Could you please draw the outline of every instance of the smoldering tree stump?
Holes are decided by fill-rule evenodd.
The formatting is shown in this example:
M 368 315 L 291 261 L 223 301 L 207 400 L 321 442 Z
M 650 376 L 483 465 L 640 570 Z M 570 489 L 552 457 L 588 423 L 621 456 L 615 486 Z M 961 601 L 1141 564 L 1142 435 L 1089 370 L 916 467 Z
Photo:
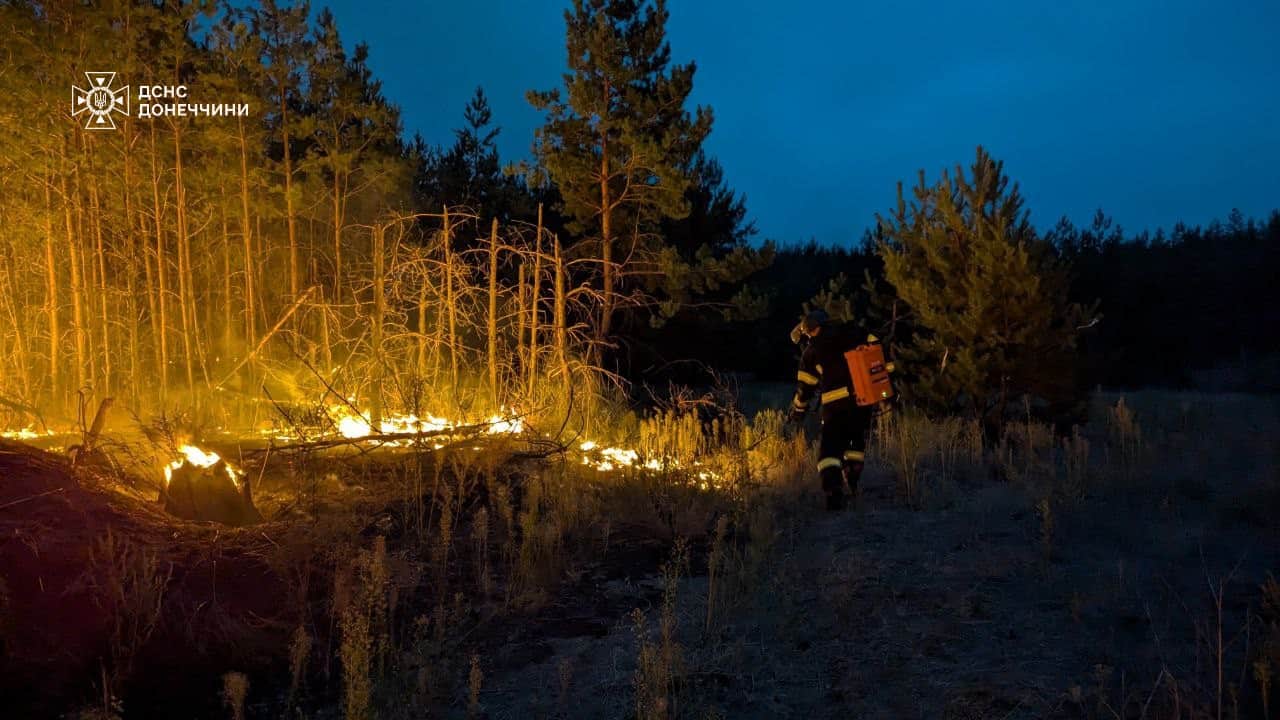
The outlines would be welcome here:
M 173 471 L 167 486 L 162 486 L 159 499 L 166 511 L 175 516 L 186 520 L 210 521 L 233 526 L 243 526 L 261 522 L 263 518 L 253 503 L 250 486 L 246 479 L 237 483 L 224 461 L 219 461 L 205 468 L 186 461 Z

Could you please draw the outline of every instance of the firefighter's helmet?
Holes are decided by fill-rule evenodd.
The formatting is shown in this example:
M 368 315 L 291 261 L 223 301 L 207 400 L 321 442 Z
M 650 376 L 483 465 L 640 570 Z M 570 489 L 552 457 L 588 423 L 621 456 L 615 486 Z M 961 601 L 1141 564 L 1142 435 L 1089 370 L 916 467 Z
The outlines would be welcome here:
M 801 321 L 794 326 L 790 333 L 790 339 L 795 344 L 800 344 L 806 341 L 811 336 L 812 331 L 825 324 L 829 321 L 829 317 L 825 311 L 820 309 L 816 309 L 807 313 Z
M 807 313 L 802 322 L 802 327 L 805 334 L 810 334 L 819 327 L 826 325 L 829 321 L 829 317 L 825 310 L 820 309 L 816 309 Z

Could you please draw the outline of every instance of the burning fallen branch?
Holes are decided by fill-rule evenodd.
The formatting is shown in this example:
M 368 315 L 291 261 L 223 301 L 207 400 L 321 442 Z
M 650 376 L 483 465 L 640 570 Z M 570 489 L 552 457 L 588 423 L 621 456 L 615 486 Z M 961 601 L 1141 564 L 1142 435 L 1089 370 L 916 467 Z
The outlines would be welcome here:
M 525 431 L 523 416 L 517 415 L 494 415 L 480 422 L 462 422 L 431 415 L 421 417 L 411 414 L 385 416 L 375 424 L 367 414 L 360 413 L 349 400 L 343 405 L 330 406 L 327 412 L 331 432 L 315 439 L 298 439 L 255 452 L 320 450 L 346 446 L 412 447 L 439 450 L 456 441 L 476 439 L 485 436 L 517 436 Z
M 459 435 L 477 437 L 482 436 L 485 425 L 473 425 L 456 427 L 445 430 L 432 430 L 416 432 L 383 432 L 349 436 L 345 435 L 332 436 L 311 440 L 274 444 L 267 448 L 251 451 L 256 453 L 330 449 L 338 447 L 364 445 L 380 445 L 394 447 L 409 447 L 431 440 L 455 440 Z M 430 443 L 430 449 L 441 449 L 445 444 L 441 442 Z

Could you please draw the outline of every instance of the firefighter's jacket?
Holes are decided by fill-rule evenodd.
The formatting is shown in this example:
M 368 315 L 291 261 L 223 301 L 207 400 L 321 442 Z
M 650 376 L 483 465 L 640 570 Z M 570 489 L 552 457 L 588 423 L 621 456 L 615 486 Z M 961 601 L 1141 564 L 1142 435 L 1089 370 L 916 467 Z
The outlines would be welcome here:
M 862 329 L 851 323 L 845 324 L 832 323 L 822 327 L 821 331 L 809 341 L 803 352 L 797 376 L 797 390 L 793 400 L 793 411 L 802 412 L 807 408 L 815 393 L 819 393 L 824 419 L 840 409 L 851 409 L 856 407 L 851 374 L 844 354 L 871 338 Z

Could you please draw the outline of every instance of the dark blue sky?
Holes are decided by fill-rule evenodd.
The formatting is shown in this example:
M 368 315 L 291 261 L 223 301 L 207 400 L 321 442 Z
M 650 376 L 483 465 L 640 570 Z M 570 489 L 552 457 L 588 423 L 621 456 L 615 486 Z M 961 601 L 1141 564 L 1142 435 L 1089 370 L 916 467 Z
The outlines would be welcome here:
M 717 118 L 706 148 L 721 160 L 731 185 L 743 193 L 764 238 L 849 243 L 895 202 L 895 182 L 971 160 L 975 144 L 984 144 L 1020 184 L 1037 227 L 1048 227 L 1063 214 L 1084 225 L 1101 206 L 1128 230 L 1169 225 L 1179 219 L 1199 225 L 1239 207 L 1246 215 L 1263 216 L 1280 202 L 1280 0 L 1146 0 L 923 3 L 826 1 L 801 4 L 751 0 L 671 0 L 668 33 L 676 61 L 697 60 L 694 102 L 713 106 Z M 313 2 L 332 7 L 346 42 L 365 41 L 387 97 L 401 106 L 406 129 L 437 143 L 447 143 L 476 84 L 489 94 L 505 160 L 526 156 L 539 115 L 523 100 L 526 89 L 557 87 L 564 65 L 562 2 L 548 1 Z

